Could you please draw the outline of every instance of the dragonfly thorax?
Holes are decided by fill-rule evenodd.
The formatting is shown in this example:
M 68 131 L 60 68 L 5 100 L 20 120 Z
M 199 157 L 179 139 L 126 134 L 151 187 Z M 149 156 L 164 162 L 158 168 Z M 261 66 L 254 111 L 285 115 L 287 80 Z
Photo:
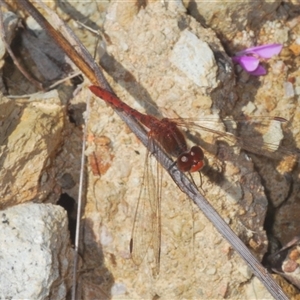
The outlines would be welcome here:
M 173 122 L 168 119 L 164 118 L 155 124 L 151 124 L 150 136 L 158 142 L 164 149 L 168 154 L 176 158 L 183 153 L 187 151 L 188 147 L 184 136 L 180 129 L 178 128 L 176 123 Z

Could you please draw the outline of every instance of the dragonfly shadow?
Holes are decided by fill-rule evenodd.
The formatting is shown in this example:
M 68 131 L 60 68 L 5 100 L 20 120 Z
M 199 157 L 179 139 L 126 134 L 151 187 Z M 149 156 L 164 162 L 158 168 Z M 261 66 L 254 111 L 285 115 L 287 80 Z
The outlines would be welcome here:
M 251 165 L 254 161 L 256 171 L 261 175 L 260 166 L 262 165 L 264 169 L 271 170 L 272 178 L 282 178 L 282 185 L 285 182 L 289 182 L 288 172 L 291 172 L 299 159 L 299 152 L 297 148 L 292 148 L 290 143 L 287 148 L 286 145 L 280 146 L 265 141 L 263 135 L 255 130 L 255 124 L 248 123 L 246 127 L 248 132 L 242 137 L 238 135 L 218 133 L 218 135 L 214 144 L 209 143 L 199 134 L 194 135 L 189 132 L 186 133 L 187 138 L 203 149 L 206 156 L 209 154 L 216 159 L 220 163 L 220 167 L 216 168 L 206 165 L 203 171 L 210 181 L 223 186 L 227 186 L 226 182 L 229 184 L 223 173 L 226 167 L 226 161 L 228 161 L 236 167 L 246 169 L 253 170 L 253 166 Z M 271 190 L 272 184 L 266 184 L 266 195 Z M 287 162 L 285 168 L 281 167 L 283 158 L 286 158 Z M 261 182 L 266 183 L 263 175 L 261 180 Z M 271 182 L 269 178 L 266 178 L 265 180 Z M 235 147 L 241 150 L 236 151 Z M 286 135 L 291 135 L 288 131 Z M 245 155 L 242 151 L 246 151 Z M 287 190 L 284 194 L 288 194 Z M 253 125 L 253 128 L 249 128 Z
M 224 172 L 226 167 L 226 160 L 230 160 L 232 161 L 237 160 L 237 157 L 230 148 L 228 144 L 219 142 L 213 145 L 200 138 L 199 136 L 194 135 L 189 132 L 186 132 L 186 137 L 190 140 L 195 144 L 199 146 L 204 150 L 204 154 L 209 153 L 214 156 L 218 160 L 219 164 L 210 165 L 208 162 L 207 156 L 204 157 L 205 163 L 204 167 L 200 171 L 210 182 L 215 184 L 220 187 L 225 186 L 229 186 L 230 182 L 226 177 Z M 233 190 L 231 194 L 236 194 Z
M 227 144 L 223 142 L 218 142 L 215 147 L 217 147 L 217 153 L 215 156 L 218 162 L 211 165 L 210 166 L 207 162 L 201 172 L 210 182 L 218 186 L 224 190 L 230 198 L 237 198 L 234 200 L 239 201 L 237 197 L 240 193 L 240 186 L 236 185 L 225 175 L 226 167 L 226 161 L 230 161 L 234 165 L 238 165 L 240 160 L 240 156 L 234 153 L 233 149 Z M 206 158 L 206 162 L 208 161 Z
M 234 149 L 229 145 L 223 142 L 217 142 L 216 163 L 208 164 L 200 171 L 206 179 L 205 186 L 203 186 L 204 194 L 208 199 L 214 201 L 217 194 L 217 207 L 221 207 L 225 215 L 228 210 L 232 212 L 232 208 L 236 210 L 234 221 L 231 222 L 239 228 L 238 231 L 239 236 L 245 244 L 255 243 L 255 248 L 252 250 L 261 258 L 267 250 L 266 236 L 263 227 L 268 202 L 262 186 L 261 178 L 254 168 L 251 160 L 243 153 L 235 153 Z M 237 173 L 230 177 L 231 170 L 237 170 Z M 219 187 L 212 193 L 213 197 L 210 199 L 210 195 L 214 187 Z M 224 192 L 219 193 L 218 188 Z M 255 216 L 255 222 L 253 222 L 253 216 Z M 206 185 L 209 189 L 205 188 Z

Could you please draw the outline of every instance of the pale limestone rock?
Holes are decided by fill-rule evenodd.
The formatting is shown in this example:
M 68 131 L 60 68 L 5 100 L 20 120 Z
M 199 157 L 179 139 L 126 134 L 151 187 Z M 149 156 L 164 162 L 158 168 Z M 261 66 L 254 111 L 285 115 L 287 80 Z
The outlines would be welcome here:
M 48 204 L 39 204 L 27 203 L 12 207 L 1 212 L 0 233 L 0 299 L 65 299 L 71 282 L 72 274 L 73 249 L 70 247 L 68 225 L 66 211 L 59 206 Z
M 211 90 L 217 86 L 217 65 L 212 51 L 207 43 L 202 41 L 195 35 L 188 30 L 184 30 L 181 34 L 180 38 L 174 46 L 173 50 L 170 56 L 170 61 L 198 86 Z

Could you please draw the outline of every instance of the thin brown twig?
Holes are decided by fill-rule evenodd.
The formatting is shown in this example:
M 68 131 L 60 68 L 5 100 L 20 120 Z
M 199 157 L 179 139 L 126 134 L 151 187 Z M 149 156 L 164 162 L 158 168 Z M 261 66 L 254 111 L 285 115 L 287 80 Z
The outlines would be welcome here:
M 68 80 L 78 76 L 82 74 L 82 72 L 80 71 L 76 71 L 78 72 L 73 72 L 73 73 L 55 82 L 48 87 L 47 86 L 47 90 L 48 88 L 49 90 L 54 88 L 55 87 Z

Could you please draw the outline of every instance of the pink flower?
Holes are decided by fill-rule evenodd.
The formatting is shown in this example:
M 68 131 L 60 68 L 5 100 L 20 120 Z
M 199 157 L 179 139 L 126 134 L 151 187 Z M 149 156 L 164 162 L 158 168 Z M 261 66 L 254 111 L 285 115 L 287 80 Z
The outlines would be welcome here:
M 266 69 L 261 65 L 260 64 L 260 60 L 263 59 L 268 59 L 275 55 L 278 55 L 282 49 L 282 44 L 270 44 L 266 45 L 249 48 L 240 52 L 236 53 L 236 56 L 232 57 L 233 62 L 240 64 L 242 68 L 250 74 L 255 76 L 259 76 L 267 74 L 266 73 Z

